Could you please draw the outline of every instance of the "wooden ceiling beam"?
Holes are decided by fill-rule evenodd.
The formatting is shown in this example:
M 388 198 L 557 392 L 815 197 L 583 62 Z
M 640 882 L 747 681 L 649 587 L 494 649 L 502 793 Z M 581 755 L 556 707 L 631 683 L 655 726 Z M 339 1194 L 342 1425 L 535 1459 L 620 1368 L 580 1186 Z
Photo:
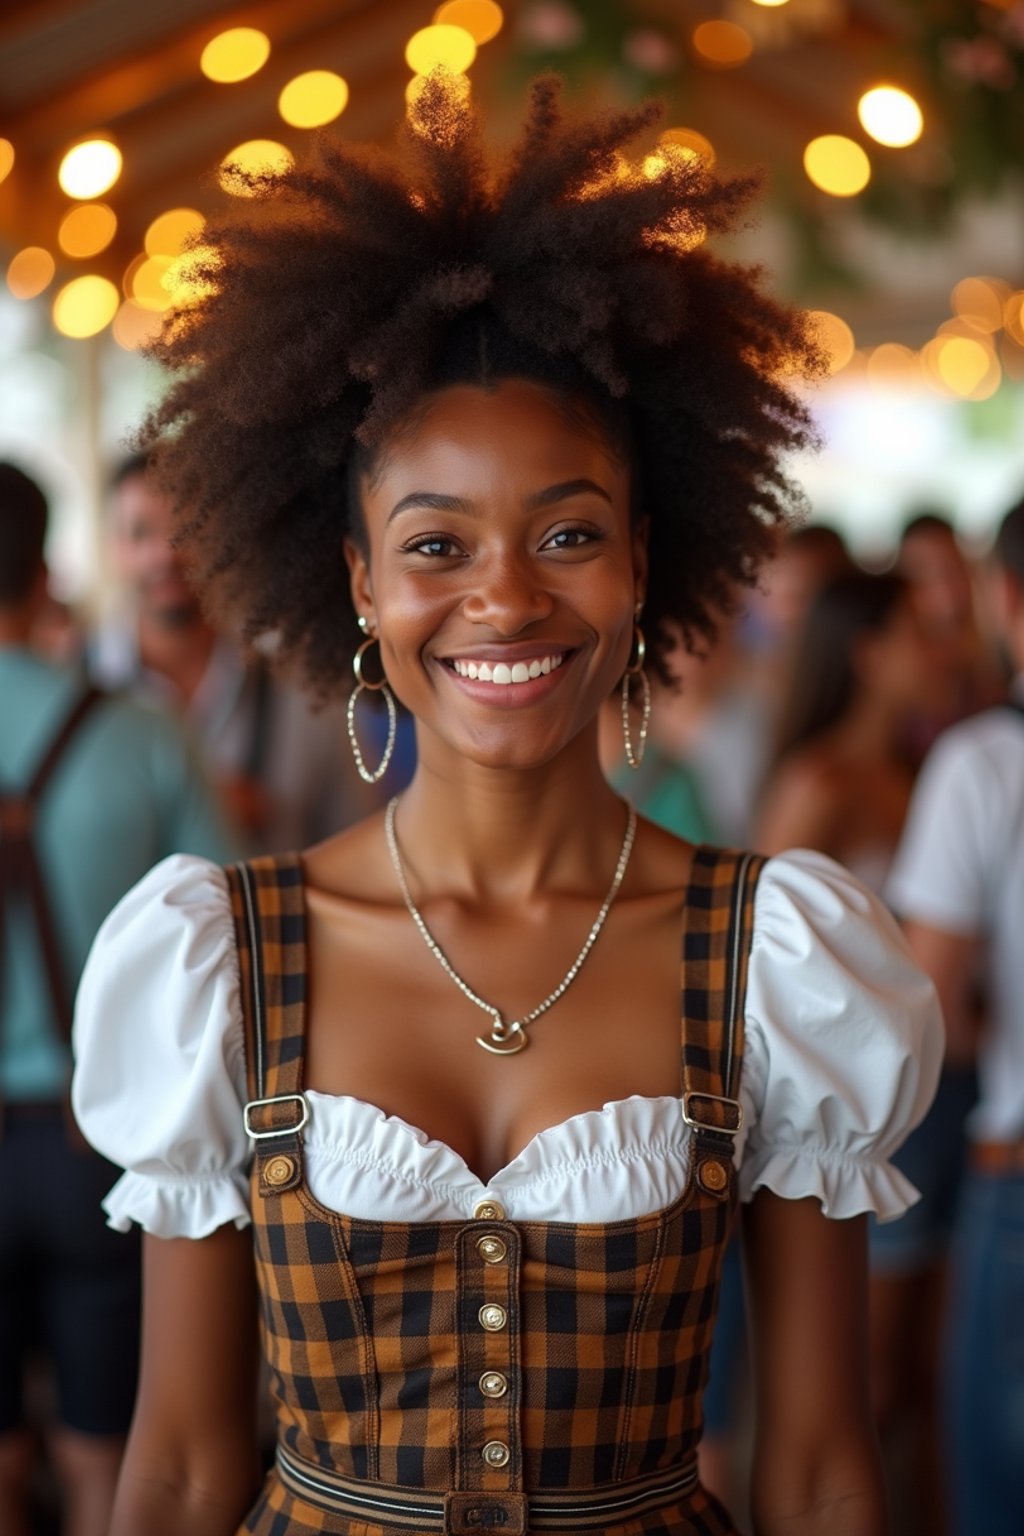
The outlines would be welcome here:
M 154 100 L 195 87 L 228 91 L 244 88 L 248 82 L 224 86 L 213 85 L 200 71 L 199 60 L 206 43 L 219 33 L 235 25 L 254 25 L 267 33 L 273 49 L 276 42 L 286 47 L 294 40 L 314 34 L 321 28 L 344 24 L 349 19 L 380 28 L 382 10 L 370 0 L 265 0 L 244 8 L 234 5 L 172 36 L 154 39 L 152 44 L 106 68 L 81 78 L 72 90 L 60 88 L 22 110 L 8 112 L 6 134 L 16 145 L 20 137 L 31 143 L 56 147 L 65 144 L 69 138 L 102 127 L 116 133 L 119 123 Z

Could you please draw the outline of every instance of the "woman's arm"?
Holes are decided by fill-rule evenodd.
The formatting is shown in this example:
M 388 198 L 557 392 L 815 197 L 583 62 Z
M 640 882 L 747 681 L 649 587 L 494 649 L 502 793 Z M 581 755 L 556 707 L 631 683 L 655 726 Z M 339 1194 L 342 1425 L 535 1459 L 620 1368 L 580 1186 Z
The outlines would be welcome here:
M 233 1536 L 259 1491 L 260 1473 L 256 1439 L 257 1311 L 251 1232 L 228 1225 L 201 1240 L 145 1238 L 144 1250 L 144 1314 L 141 1373 L 136 1407 L 118 1490 L 110 1536 Z
M 885 1536 L 887 1526 L 882 1475 L 869 1402 L 867 1375 L 867 1276 L 866 1217 L 840 1221 L 824 1218 L 816 1200 L 785 1201 L 762 1189 L 744 1212 L 744 1244 L 751 1302 L 757 1425 L 751 1504 L 756 1536 Z

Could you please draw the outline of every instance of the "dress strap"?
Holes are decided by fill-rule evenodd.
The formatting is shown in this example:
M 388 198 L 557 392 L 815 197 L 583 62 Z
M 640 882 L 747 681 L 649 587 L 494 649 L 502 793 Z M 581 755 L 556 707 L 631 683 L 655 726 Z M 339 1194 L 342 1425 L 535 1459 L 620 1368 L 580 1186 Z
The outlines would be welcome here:
M 304 889 L 300 859 L 297 854 L 261 857 L 226 868 L 238 952 L 244 1027 L 248 1103 L 244 1110 L 245 1129 L 254 1146 L 260 1194 L 279 1194 L 300 1184 L 302 1176 L 302 1130 L 310 1115 L 304 1092 L 306 953 Z
M 737 1096 L 744 1043 L 744 1017 L 749 952 L 752 935 L 755 893 L 765 858 L 753 853 L 702 845 L 696 849 L 683 917 L 682 954 L 682 1106 L 684 1119 L 694 1129 L 696 1178 L 706 1192 L 722 1199 L 729 1196 L 734 1181 L 733 1142 L 742 1122 L 742 1109 Z

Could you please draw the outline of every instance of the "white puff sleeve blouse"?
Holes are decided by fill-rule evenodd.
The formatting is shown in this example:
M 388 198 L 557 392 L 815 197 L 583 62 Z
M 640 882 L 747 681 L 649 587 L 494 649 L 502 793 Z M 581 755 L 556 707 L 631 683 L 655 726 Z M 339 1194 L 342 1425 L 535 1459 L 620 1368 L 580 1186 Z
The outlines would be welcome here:
M 871 1210 L 884 1220 L 901 1215 L 917 1194 L 887 1159 L 923 1116 L 935 1091 L 942 1055 L 942 1025 L 932 986 L 913 964 L 898 929 L 883 906 L 836 864 L 820 855 L 800 850 L 770 859 L 758 883 L 748 981 L 745 1049 L 740 1089 L 745 1125 L 736 1149 L 742 1199 L 764 1186 L 785 1198 L 815 1197 L 828 1216 L 845 1217 Z M 134 1221 L 158 1236 L 204 1236 L 223 1223 L 247 1223 L 249 1145 L 242 1124 L 245 1085 L 243 1031 L 234 932 L 224 871 L 205 860 L 178 855 L 157 866 L 115 909 L 99 933 L 82 980 L 76 1009 L 73 1105 L 84 1134 L 97 1149 L 126 1171 L 104 1202 L 111 1225 L 124 1230 Z M 685 1186 L 692 1146 L 677 1097 L 622 1099 L 543 1130 L 485 1186 L 451 1148 L 362 1100 L 311 1093 L 305 1164 L 310 1190 L 319 1203 L 349 1216 L 402 1221 L 464 1219 L 486 1195 L 500 1200 L 512 1220 L 606 1221 L 639 1216 L 670 1204 Z

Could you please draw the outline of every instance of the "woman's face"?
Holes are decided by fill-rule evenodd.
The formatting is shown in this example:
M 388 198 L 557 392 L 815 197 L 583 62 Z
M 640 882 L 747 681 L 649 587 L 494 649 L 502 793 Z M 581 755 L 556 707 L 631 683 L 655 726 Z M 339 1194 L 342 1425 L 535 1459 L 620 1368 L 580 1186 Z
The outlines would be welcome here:
M 526 768 L 550 761 L 591 722 L 626 668 L 631 647 L 634 609 L 643 596 L 646 560 L 642 534 L 631 525 L 629 470 L 596 425 L 574 416 L 547 391 L 526 381 L 507 380 L 489 389 L 457 385 L 438 392 L 386 445 L 361 490 L 369 556 L 348 544 L 353 601 L 380 640 L 383 664 L 394 691 L 420 722 L 420 753 L 442 746 L 488 767 Z

